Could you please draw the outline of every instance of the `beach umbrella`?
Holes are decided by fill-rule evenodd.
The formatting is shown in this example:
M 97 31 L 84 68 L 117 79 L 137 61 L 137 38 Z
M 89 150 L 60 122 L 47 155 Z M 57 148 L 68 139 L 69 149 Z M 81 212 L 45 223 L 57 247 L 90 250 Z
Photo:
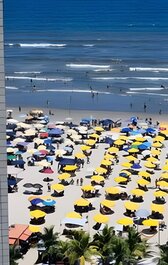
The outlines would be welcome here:
M 49 152 L 46 150 L 39 150 L 39 153 L 42 155 L 47 155 Z
M 32 201 L 33 199 L 40 198 L 41 200 L 41 196 L 33 195 L 34 196 L 30 196 L 28 199 L 28 201 Z
M 152 147 L 154 147 L 158 148 L 162 147 L 163 144 L 159 142 L 154 142 L 152 145 Z
M 101 167 L 97 167 L 95 170 L 95 172 L 101 175 L 102 174 L 106 174 L 107 173 L 107 169 Z
M 38 197 L 36 198 L 35 198 L 31 200 L 30 201 L 32 205 L 36 205 L 43 202 L 44 201 L 40 198 Z
M 164 165 L 162 169 L 166 171 L 168 171 L 168 164 Z
M 146 141 L 146 139 L 142 137 L 136 137 L 135 139 L 137 140 L 135 141 L 142 142 Z
M 151 210 L 154 212 L 156 212 L 163 213 L 164 211 L 165 210 L 163 205 L 156 204 L 152 204 L 151 206 Z
M 114 144 L 120 146 L 125 144 L 125 141 L 119 139 L 115 141 Z
M 127 162 L 120 164 L 124 167 L 131 168 L 132 166 L 132 164 L 128 162 Z
M 40 210 L 33 210 L 35 211 L 30 211 L 30 216 L 36 219 L 38 219 L 46 216 L 46 213 Z
M 145 144 L 141 144 L 138 146 L 138 149 L 143 150 L 149 149 L 148 148 Z
M 67 129 L 67 134 L 71 135 L 74 134 L 78 134 L 78 132 L 77 131 L 73 129 L 69 129 L 68 131 Z
M 64 185 L 60 184 L 52 184 L 51 187 L 52 190 L 59 191 L 63 191 L 65 189 Z
M 77 169 L 78 167 L 75 165 L 66 165 L 63 169 L 66 171 L 73 171 Z
M 128 133 L 132 131 L 131 128 L 127 127 L 123 128 L 122 128 L 120 132 L 123 133 Z
M 38 165 L 44 167 L 50 167 L 51 165 L 52 164 L 46 161 L 47 160 L 43 160 L 39 162 L 38 161 Z
M 65 146 L 74 146 L 76 144 L 74 142 L 69 139 L 68 139 L 64 142 Z
M 150 182 L 144 179 L 141 179 L 136 182 L 141 186 L 145 186 L 150 184 Z
M 55 155 L 57 156 L 58 155 L 62 156 L 66 154 L 67 152 L 66 151 L 62 149 L 59 149 L 55 151 Z
M 119 174 L 119 176 L 123 176 L 123 177 L 127 176 L 127 177 L 131 176 L 131 173 L 127 170 L 122 170 Z
M 34 136 L 37 132 L 36 131 L 32 129 L 29 129 L 25 131 L 24 135 L 27 136 Z
M 138 153 L 139 151 L 139 150 L 135 148 L 132 148 L 127 151 L 130 153 Z
M 132 201 L 129 201 L 125 202 L 125 208 L 129 210 L 133 211 L 137 210 L 140 206 L 139 203 L 131 202 Z
M 92 134 L 91 135 L 90 133 L 89 138 L 97 138 L 95 139 L 100 138 L 100 137 L 101 136 L 95 133 Z
M 74 205 L 84 207 L 89 206 L 90 202 L 88 200 L 81 198 L 77 200 L 76 200 L 74 204 Z
M 86 145 L 92 146 L 95 145 L 96 141 L 94 140 L 90 140 L 92 139 L 86 141 Z
M 159 181 L 158 180 L 157 185 L 161 187 L 166 187 L 167 189 L 168 185 L 168 182 L 164 181 Z
M 54 206 L 56 203 L 56 201 L 51 199 L 46 199 L 48 200 L 44 200 L 42 203 L 43 205 L 48 206 Z
M 103 206 L 108 207 L 106 208 L 111 208 L 115 206 L 115 202 L 114 201 L 106 200 L 107 199 L 103 200 L 100 204 Z
M 32 185 L 34 186 L 32 187 L 39 189 L 39 188 L 43 188 L 43 185 L 39 184 L 41 183 L 37 183 Z
M 28 188 L 32 188 L 33 186 L 33 184 L 31 183 L 25 183 L 23 186 L 23 187 Z
M 119 224 L 125 226 L 133 225 L 133 220 L 130 218 L 127 217 L 120 219 L 116 222 Z
M 46 150 L 46 146 L 44 145 L 39 145 L 37 149 L 38 149 L 38 151 L 42 150 Z
M 144 226 L 158 226 L 159 225 L 159 221 L 157 220 L 152 219 L 148 219 L 146 220 L 145 220 L 142 222 Z
M 124 135 L 120 135 L 119 138 L 119 140 L 124 140 L 125 142 L 128 138 L 128 137 Z
M 39 233 L 41 230 L 39 226 L 37 226 L 29 225 L 29 230 L 33 233 Z
M 145 157 L 145 156 L 149 156 L 151 153 L 151 151 L 149 150 L 145 150 L 140 153 Z
M 148 160 L 146 161 L 148 161 L 153 163 L 158 162 L 160 161 L 156 158 L 154 157 L 150 157 L 146 159 Z
M 161 151 L 160 150 L 152 149 L 151 152 L 152 155 L 160 155 Z
M 43 144 L 44 142 L 44 140 L 38 138 L 34 138 L 33 142 L 39 145 L 39 144 Z
M 144 165 L 145 167 L 150 168 L 155 168 L 156 166 L 156 165 L 150 162 L 146 162 Z
M 86 156 L 82 153 L 76 153 L 74 156 L 78 159 L 84 159 Z
M 120 188 L 116 187 L 108 187 L 107 189 L 106 187 L 106 191 L 105 189 L 106 193 L 116 195 L 114 194 L 119 194 L 120 192 Z
M 106 216 L 101 214 L 96 214 L 93 218 L 95 222 L 103 224 L 101 223 L 107 223 L 109 221 L 109 217 Z
M 8 155 L 7 158 L 7 160 L 12 160 L 16 159 L 16 155 Z
M 81 146 L 81 150 L 84 151 L 86 151 L 90 149 L 91 147 L 92 146 L 88 146 L 84 145 L 85 146 Z
M 93 175 L 91 178 L 92 181 L 99 182 L 103 181 L 106 179 L 102 176 L 98 175 Z
M 168 195 L 168 193 L 160 190 L 156 191 L 154 193 L 155 198 L 156 197 L 164 197 Z
M 164 172 L 161 174 L 161 178 L 163 178 L 168 179 L 168 172 Z
M 69 147 L 70 146 L 65 146 L 64 149 L 66 152 L 71 153 L 73 152 L 73 148 Z
M 137 170 L 141 168 L 143 168 L 139 165 L 141 164 L 135 163 L 131 166 L 132 169 Z
M 143 190 L 139 189 L 133 189 L 131 192 L 132 194 L 139 197 L 144 195 L 145 192 Z
M 103 132 L 105 130 L 101 127 L 95 127 L 94 130 L 98 132 Z
M 70 212 L 66 214 L 66 218 L 70 218 L 74 219 L 78 218 L 76 219 L 82 219 L 82 216 L 78 213 L 74 212 Z
M 114 178 L 115 182 L 120 183 L 129 181 L 128 180 L 128 179 L 124 177 L 118 177 Z
M 126 156 L 124 157 L 129 161 L 133 161 L 137 160 L 137 158 L 131 155 Z
M 25 139 L 19 137 L 17 138 L 16 138 L 12 141 L 17 144 L 17 143 L 21 142 L 19 143 L 24 142 L 25 142 Z
M 144 209 L 141 209 L 137 210 L 135 214 L 137 216 L 135 217 L 143 218 L 147 218 L 150 214 L 148 210 Z
M 77 141 L 81 139 L 82 137 L 82 136 L 77 134 L 73 134 L 72 136 L 71 134 L 71 138 L 75 141 Z
M 109 166 L 112 165 L 112 162 L 108 160 L 102 160 L 100 164 L 105 166 Z
M 84 191 L 94 191 L 94 187 L 90 185 L 86 185 L 84 186 L 83 186 L 80 188 Z
M 109 153 L 114 153 L 114 154 L 118 152 L 120 150 L 116 147 L 111 147 L 106 151 Z
M 32 154 L 36 153 L 37 152 L 39 151 L 36 149 L 29 149 L 28 148 L 27 153 Z
M 28 124 L 22 122 L 18 122 L 20 123 L 17 123 L 17 127 L 20 127 L 26 129 L 31 128 L 31 126 L 32 125 Z
M 157 135 L 153 140 L 155 143 L 155 141 L 158 142 L 163 142 L 165 139 L 165 137 Z
M 150 177 L 151 175 L 151 174 L 145 171 L 142 171 L 138 172 L 138 175 L 142 177 Z
M 7 153 L 14 153 L 15 149 L 14 151 L 14 148 L 8 147 L 7 149 Z
M 114 159 L 114 156 L 110 154 L 105 154 L 103 159 L 105 160 L 108 159 L 106 160 L 110 160 Z
M 63 173 L 59 175 L 58 178 L 60 180 L 65 180 L 70 178 L 71 176 L 71 174 L 67 173 Z

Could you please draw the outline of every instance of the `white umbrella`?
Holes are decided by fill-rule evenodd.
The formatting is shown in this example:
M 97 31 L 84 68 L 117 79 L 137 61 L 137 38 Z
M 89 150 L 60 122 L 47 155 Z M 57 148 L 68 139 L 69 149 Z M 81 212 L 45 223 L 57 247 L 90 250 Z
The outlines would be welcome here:
M 7 124 L 11 123 L 9 124 L 15 124 L 19 122 L 18 120 L 14 119 L 7 119 Z
M 149 150 L 144 150 L 142 153 L 143 157 L 144 156 L 150 155 L 151 151 Z

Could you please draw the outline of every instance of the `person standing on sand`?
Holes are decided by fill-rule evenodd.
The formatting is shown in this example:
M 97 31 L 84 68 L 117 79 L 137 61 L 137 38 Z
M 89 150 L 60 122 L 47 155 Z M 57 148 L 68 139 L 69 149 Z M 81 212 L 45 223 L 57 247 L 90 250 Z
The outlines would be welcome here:
M 146 107 L 147 109 L 146 103 L 144 103 L 144 112 L 146 112 Z
M 48 191 L 49 193 L 51 191 L 51 187 L 50 183 L 47 183 Z
M 19 112 L 21 112 L 21 106 L 19 106 Z

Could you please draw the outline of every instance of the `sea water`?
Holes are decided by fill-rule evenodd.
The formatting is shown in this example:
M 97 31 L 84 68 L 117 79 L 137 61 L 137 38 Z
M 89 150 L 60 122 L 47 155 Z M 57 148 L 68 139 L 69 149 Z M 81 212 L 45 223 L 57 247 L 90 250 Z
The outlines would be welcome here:
M 145 103 L 149 112 L 159 112 L 160 108 L 164 112 L 168 112 L 167 102 L 168 98 L 168 16 L 168 2 L 164 0 L 157 1 L 153 0 L 65 0 L 31 0 L 27 1 L 19 0 L 4 0 L 4 15 L 6 90 L 7 105 L 16 106 L 20 105 L 46 107 L 46 103 L 51 108 L 93 109 L 98 110 L 129 111 L 142 111 Z

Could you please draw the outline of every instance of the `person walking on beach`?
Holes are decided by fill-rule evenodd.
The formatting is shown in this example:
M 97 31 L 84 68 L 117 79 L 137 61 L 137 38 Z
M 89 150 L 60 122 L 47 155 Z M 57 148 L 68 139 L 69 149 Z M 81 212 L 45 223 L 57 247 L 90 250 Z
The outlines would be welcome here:
M 21 112 L 21 106 L 19 106 L 19 112 Z
M 162 114 L 162 110 L 160 108 L 159 113 L 160 116 Z
M 49 193 L 51 190 L 51 184 L 49 183 L 47 183 L 48 191 Z
M 83 178 L 80 178 L 80 186 L 84 185 L 83 184 Z
M 146 112 L 146 107 L 147 109 L 146 103 L 144 103 L 144 112 Z
M 79 179 L 76 180 L 76 184 L 78 187 L 79 183 Z

